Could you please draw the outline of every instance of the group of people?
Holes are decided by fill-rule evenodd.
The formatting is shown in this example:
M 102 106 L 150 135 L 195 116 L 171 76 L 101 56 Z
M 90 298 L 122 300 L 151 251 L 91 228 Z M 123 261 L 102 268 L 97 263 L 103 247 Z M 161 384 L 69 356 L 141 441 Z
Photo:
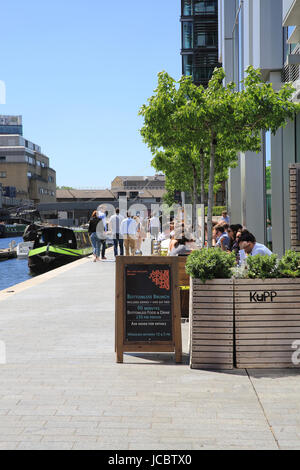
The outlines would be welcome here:
M 98 210 L 93 212 L 92 216 L 89 223 L 89 232 L 93 248 L 95 262 L 100 260 L 100 252 L 101 258 L 105 260 L 106 242 L 108 238 L 113 240 L 115 258 L 119 254 L 123 257 L 125 249 L 126 256 L 132 256 L 142 254 L 141 249 L 142 243 L 147 237 L 147 232 L 160 243 L 161 250 L 170 256 L 187 255 L 192 251 L 199 248 L 193 235 L 191 227 L 185 226 L 184 217 L 177 217 L 170 222 L 166 224 L 161 228 L 161 222 L 159 217 L 156 213 L 151 218 L 144 217 L 139 213 L 134 216 L 128 212 L 125 218 L 121 213 L 118 207 L 110 218 L 102 205 Z M 213 222 L 213 246 L 218 247 L 222 250 L 235 253 L 238 264 L 242 264 L 247 256 L 259 254 L 266 255 L 271 255 L 272 253 L 269 248 L 262 244 L 257 242 L 254 235 L 241 225 L 237 224 L 230 225 L 230 221 L 226 211 L 224 211 L 219 222 Z M 207 225 L 204 230 L 207 232 Z
M 110 218 L 102 206 L 98 211 L 94 211 L 89 223 L 89 232 L 93 248 L 95 262 L 100 260 L 100 251 L 101 253 L 101 258 L 105 260 L 106 243 L 107 239 L 112 239 L 114 247 L 114 256 L 123 256 L 125 251 L 126 256 L 132 256 L 136 254 L 141 254 L 141 246 L 146 237 L 147 229 L 156 236 L 159 234 L 159 218 L 155 215 L 149 219 L 145 219 L 139 214 L 133 216 L 128 212 L 125 218 L 121 213 L 118 207 Z
M 214 245 L 220 248 L 224 251 L 232 252 L 236 254 L 237 263 L 241 265 L 248 256 L 254 256 L 258 254 L 271 256 L 272 254 L 271 250 L 266 246 L 257 242 L 255 237 L 253 234 L 240 224 L 229 225 L 226 220 L 222 220 L 218 223 L 215 223 L 213 231 Z

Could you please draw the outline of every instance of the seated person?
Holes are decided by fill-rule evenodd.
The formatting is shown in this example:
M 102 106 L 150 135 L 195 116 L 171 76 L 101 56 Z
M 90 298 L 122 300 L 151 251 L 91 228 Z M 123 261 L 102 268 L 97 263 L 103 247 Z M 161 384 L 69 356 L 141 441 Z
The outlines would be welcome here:
M 247 256 L 254 256 L 258 254 L 263 255 L 268 255 L 268 256 L 272 255 L 272 252 L 264 245 L 256 242 L 256 240 L 253 234 L 247 231 L 244 231 L 241 235 L 239 239 L 239 245 L 240 249 L 239 256 L 240 260 L 240 264 L 242 264 L 245 260 Z
M 193 250 L 198 249 L 198 248 L 192 237 L 189 233 L 183 233 L 180 229 L 180 231 L 175 233 L 174 242 L 174 244 L 171 250 L 171 246 L 170 248 L 170 256 L 189 255 Z
M 227 232 L 225 230 L 224 226 L 220 225 L 216 225 L 214 228 L 215 236 L 216 243 L 215 246 L 220 248 L 224 251 L 230 250 L 229 249 L 230 245 L 230 239 Z

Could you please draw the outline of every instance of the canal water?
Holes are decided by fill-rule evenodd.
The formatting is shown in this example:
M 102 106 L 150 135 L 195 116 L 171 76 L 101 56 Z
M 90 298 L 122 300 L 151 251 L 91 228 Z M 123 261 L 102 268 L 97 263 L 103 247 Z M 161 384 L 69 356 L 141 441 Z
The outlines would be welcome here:
M 4 261 L 0 261 L 0 291 L 19 283 L 23 282 L 31 278 L 28 266 L 28 259 L 23 260 L 16 258 Z M 23 241 L 23 237 L 16 237 L 14 238 L 0 238 L 0 249 L 8 248 L 11 241 L 15 240 L 17 244 Z

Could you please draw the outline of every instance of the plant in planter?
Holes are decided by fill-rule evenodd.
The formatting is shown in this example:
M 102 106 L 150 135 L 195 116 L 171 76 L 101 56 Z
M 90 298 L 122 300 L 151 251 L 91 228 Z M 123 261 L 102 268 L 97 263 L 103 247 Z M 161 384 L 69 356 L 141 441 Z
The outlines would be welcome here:
M 234 254 L 225 252 L 218 248 L 209 248 L 193 252 L 188 256 L 186 264 L 186 272 L 194 279 L 200 279 L 204 284 L 207 280 L 218 279 L 229 279 L 232 277 L 232 273 L 231 269 L 236 265 L 236 258 Z
M 280 272 L 278 260 L 278 257 L 275 253 L 270 256 L 266 255 L 265 256 L 261 255 L 249 256 L 246 261 L 247 265 L 247 277 L 251 279 L 259 278 L 262 279 L 273 278 L 277 278 L 281 277 Z
M 281 276 L 282 277 L 300 278 L 300 253 L 290 250 L 288 250 L 282 258 L 279 263 L 279 269 Z
M 235 255 L 216 248 L 210 248 L 192 252 L 186 260 L 186 271 L 191 277 L 190 288 L 190 313 L 191 337 L 190 344 L 191 348 L 190 363 L 191 368 L 216 369 L 233 369 L 233 284 L 231 268 L 236 264 Z

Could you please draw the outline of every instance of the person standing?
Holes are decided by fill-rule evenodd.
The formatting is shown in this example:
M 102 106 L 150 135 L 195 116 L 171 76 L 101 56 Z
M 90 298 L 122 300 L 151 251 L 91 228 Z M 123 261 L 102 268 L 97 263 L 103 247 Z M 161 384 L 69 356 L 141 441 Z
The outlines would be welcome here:
M 223 211 L 222 214 L 222 216 L 219 222 L 220 223 L 224 222 L 228 224 L 229 226 L 230 222 L 230 219 L 228 215 L 227 211 Z
M 117 208 L 115 214 L 110 218 L 109 227 L 112 234 L 114 246 L 114 257 L 118 256 L 118 247 L 119 245 L 120 252 L 120 256 L 124 256 L 124 244 L 123 239 L 121 235 L 121 224 L 124 219 L 124 218 L 120 213 L 119 208 Z
M 131 217 L 129 213 L 127 213 L 127 218 L 124 219 L 121 224 L 121 234 L 124 240 L 124 244 L 125 248 L 126 256 L 133 256 L 135 255 L 136 247 L 136 243 L 137 225 L 135 220 Z

